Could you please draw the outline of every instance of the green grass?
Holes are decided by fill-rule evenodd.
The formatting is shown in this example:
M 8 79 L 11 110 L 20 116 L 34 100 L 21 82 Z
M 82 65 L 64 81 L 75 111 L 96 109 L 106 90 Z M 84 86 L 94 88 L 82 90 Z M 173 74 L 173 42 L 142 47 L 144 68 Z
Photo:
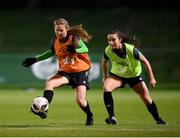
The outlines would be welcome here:
M 32 99 L 37 96 L 42 95 L 41 90 L 28 91 L 19 89 L 14 90 L 10 89 L 7 90 L 3 89 L 0 90 L 0 137 L 9 137 L 13 136 L 20 137 L 33 136 L 52 137 L 50 136 L 59 137 L 69 137 L 73 136 L 80 137 L 89 137 L 93 136 L 100 137 L 134 137 L 138 136 L 147 137 L 159 136 L 163 137 L 172 136 L 170 137 L 180 136 L 180 109 L 179 111 L 180 103 L 180 92 L 176 91 L 152 91 L 151 94 L 158 107 L 159 111 L 161 115 L 168 123 L 168 125 L 162 126 L 156 125 L 151 116 L 142 102 L 136 94 L 130 89 L 119 89 L 113 93 L 115 103 L 115 107 L 116 117 L 118 121 L 118 124 L 113 126 L 107 125 L 105 124 L 104 120 L 107 116 L 105 108 L 103 104 L 102 95 L 102 89 L 91 89 L 87 94 L 87 98 L 89 102 L 94 113 L 94 125 L 89 127 L 84 126 L 85 120 L 86 119 L 84 113 L 80 110 L 75 101 L 74 92 L 69 88 L 60 88 L 57 89 L 52 103 L 49 109 L 48 118 L 43 120 L 29 112 L 30 107 Z

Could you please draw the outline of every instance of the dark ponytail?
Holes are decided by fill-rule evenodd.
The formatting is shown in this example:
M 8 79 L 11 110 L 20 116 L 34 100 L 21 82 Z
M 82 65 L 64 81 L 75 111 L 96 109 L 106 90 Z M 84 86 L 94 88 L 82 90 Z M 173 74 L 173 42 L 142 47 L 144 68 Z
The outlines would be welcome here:
M 117 34 L 117 35 L 119 39 L 122 38 L 122 42 L 125 43 L 131 44 L 135 46 L 135 47 L 139 47 L 140 46 L 140 42 L 139 39 L 137 39 L 135 35 L 133 36 L 132 37 L 126 34 L 119 31 L 119 30 L 115 30 L 108 33 L 109 34 Z

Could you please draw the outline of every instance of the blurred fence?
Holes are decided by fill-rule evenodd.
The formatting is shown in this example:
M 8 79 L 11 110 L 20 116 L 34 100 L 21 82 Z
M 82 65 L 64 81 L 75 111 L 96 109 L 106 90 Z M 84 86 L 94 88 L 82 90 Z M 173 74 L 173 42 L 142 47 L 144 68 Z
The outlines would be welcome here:
M 0 86 L 2 85 L 6 85 L 10 84 L 19 86 L 24 85 L 27 87 L 32 87 L 36 85 L 44 85 L 44 81 L 46 80 L 55 73 L 57 72 L 58 68 L 58 66 L 56 58 L 51 58 L 44 61 L 39 62 L 33 65 L 32 67 L 28 68 L 24 68 L 21 64 L 24 59 L 24 58 L 29 57 L 35 56 L 35 54 L 1 54 L 0 57 L 0 61 L 1 65 L 0 70 Z M 167 51 L 163 51 L 164 54 L 160 54 L 158 53 L 158 49 L 155 50 L 157 51 L 144 51 L 144 53 L 150 62 L 152 66 L 155 77 L 157 81 L 157 84 L 161 86 L 167 85 L 180 84 L 180 65 L 176 59 L 180 59 L 180 56 L 177 51 L 173 51 L 169 52 Z M 91 53 L 90 56 L 92 63 L 92 67 L 89 73 L 89 80 L 91 85 L 102 85 L 102 81 L 101 60 L 102 54 L 97 54 Z M 143 75 L 145 79 L 146 82 L 148 83 L 147 73 L 144 70 L 142 75 Z

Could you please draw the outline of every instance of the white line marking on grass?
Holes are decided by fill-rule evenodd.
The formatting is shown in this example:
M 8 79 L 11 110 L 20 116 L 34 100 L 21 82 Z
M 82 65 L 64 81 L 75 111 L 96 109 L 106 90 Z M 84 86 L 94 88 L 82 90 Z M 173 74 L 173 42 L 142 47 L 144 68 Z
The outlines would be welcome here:
M 103 130 L 110 131 L 180 131 L 180 129 L 170 129 L 164 128 L 166 129 L 160 128 L 153 128 L 155 129 L 149 128 L 92 128 L 94 127 L 88 128 L 90 127 L 86 128 L 88 127 L 80 128 L 73 128 L 75 127 L 71 128 L 57 127 L 7 127 L 4 129 L 10 129 L 23 130 L 34 129 L 49 130 L 67 131 L 77 130 L 78 132 L 78 130 L 81 131 L 105 131 Z

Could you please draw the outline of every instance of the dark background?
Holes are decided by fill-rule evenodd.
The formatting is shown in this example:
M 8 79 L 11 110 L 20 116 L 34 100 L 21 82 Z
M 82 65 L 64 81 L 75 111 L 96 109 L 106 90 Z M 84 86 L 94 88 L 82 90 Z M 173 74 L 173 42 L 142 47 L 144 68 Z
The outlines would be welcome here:
M 131 36 L 136 36 L 140 41 L 140 50 L 148 59 L 152 65 L 157 81 L 164 84 L 180 84 L 180 64 L 178 63 L 180 60 L 180 14 L 178 2 L 175 0 L 133 0 L 129 1 L 121 0 L 95 0 L 91 1 L 79 0 L 0 0 L 0 54 L 29 54 L 33 55 L 41 53 L 49 49 L 49 43 L 54 33 L 53 24 L 54 19 L 61 17 L 66 18 L 71 25 L 83 24 L 84 28 L 94 37 L 88 45 L 90 51 L 90 55 L 97 54 L 102 55 L 105 47 L 107 46 L 106 36 L 109 31 L 117 29 L 130 35 Z
M 126 0 L 92 0 L 90 1 L 80 0 L 41 0 L 1 0 L 1 8 L 7 9 L 8 8 L 25 8 L 31 6 L 29 7 L 38 8 L 84 8 L 105 8 L 109 7 L 107 8 L 123 7 L 132 7 L 155 8 L 178 8 L 178 1 L 176 0 L 128 0 L 130 1 Z

